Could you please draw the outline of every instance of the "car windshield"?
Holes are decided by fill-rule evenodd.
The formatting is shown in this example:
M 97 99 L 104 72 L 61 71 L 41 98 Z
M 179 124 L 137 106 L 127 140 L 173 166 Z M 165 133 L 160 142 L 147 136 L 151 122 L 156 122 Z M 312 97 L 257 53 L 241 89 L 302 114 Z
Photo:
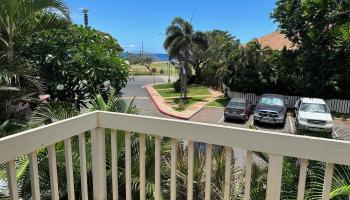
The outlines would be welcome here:
M 240 108 L 244 108 L 245 107 L 245 103 L 243 102 L 237 102 L 231 101 L 230 103 L 229 101 L 228 107 Z
M 300 111 L 307 112 L 324 113 L 329 113 L 329 110 L 326 104 L 321 104 L 307 103 L 303 103 L 301 106 Z
M 264 104 L 274 106 L 284 106 L 284 102 L 283 99 L 276 97 L 262 97 L 259 102 L 260 104 Z

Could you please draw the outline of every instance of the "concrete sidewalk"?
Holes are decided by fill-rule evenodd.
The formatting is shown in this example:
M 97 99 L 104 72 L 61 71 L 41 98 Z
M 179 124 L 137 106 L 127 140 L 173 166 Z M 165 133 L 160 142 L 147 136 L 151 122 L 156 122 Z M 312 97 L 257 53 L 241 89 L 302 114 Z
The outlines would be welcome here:
M 209 91 L 212 95 L 203 101 L 193 104 L 183 111 L 181 112 L 174 110 L 171 105 L 169 105 L 163 97 L 154 89 L 152 85 L 147 85 L 143 88 L 145 88 L 149 95 L 151 99 L 159 111 L 164 114 L 177 118 L 187 120 L 189 119 L 203 108 L 207 104 L 212 101 L 224 95 L 220 92 L 209 89 Z

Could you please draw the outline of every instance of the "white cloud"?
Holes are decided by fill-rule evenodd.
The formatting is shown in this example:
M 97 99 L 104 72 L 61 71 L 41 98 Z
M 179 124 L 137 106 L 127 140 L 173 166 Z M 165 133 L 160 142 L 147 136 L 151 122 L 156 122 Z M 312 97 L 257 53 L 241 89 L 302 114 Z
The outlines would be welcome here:
M 70 17 L 74 20 L 83 19 L 83 15 L 81 14 L 71 14 L 71 16 Z
M 128 46 L 126 47 L 133 48 L 137 45 L 132 44 L 128 44 L 130 45 L 126 45 Z

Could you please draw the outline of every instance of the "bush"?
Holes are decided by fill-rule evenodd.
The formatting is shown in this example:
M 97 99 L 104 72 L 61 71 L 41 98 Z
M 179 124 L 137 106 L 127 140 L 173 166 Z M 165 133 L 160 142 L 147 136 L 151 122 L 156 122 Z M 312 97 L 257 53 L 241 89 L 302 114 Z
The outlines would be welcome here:
M 173 87 L 176 93 L 177 92 L 181 92 L 181 81 L 179 78 L 177 81 L 173 83 Z
M 164 74 L 164 70 L 162 68 L 160 71 L 160 74 Z
M 75 103 L 77 107 L 86 106 L 96 93 L 101 93 L 104 97 L 109 87 L 113 87 L 118 95 L 120 91 L 126 84 L 128 76 L 128 66 L 123 59 L 119 57 L 122 49 L 116 40 L 107 34 L 88 27 L 72 25 L 65 29 L 57 29 L 45 30 L 28 37 L 23 47 L 23 56 L 27 58 L 31 64 L 39 67 L 42 80 L 45 84 L 47 88 L 46 93 L 50 94 L 52 99 L 58 99 Z

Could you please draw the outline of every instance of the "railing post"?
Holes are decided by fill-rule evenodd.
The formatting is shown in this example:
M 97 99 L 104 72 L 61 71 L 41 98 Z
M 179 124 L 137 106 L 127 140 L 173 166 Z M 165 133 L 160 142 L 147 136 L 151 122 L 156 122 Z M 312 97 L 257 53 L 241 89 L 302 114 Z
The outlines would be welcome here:
M 269 154 L 268 174 L 267 181 L 266 200 L 280 200 L 281 185 L 282 177 L 283 157 L 283 156 L 273 154 Z
M 106 188 L 106 171 L 105 144 L 105 133 L 103 129 L 101 128 L 95 128 L 97 129 L 91 131 L 91 145 L 92 149 L 91 151 L 92 155 L 93 185 L 93 194 L 94 200 L 105 200 L 107 199 Z
M 75 199 L 74 192 L 74 179 L 73 170 L 72 153 L 71 142 L 71 138 L 67 138 L 69 139 L 64 140 L 65 158 L 66 169 L 67 183 L 67 190 L 68 198 L 69 200 L 73 200 Z
M 211 198 L 211 176 L 212 158 L 212 144 L 206 144 L 206 150 L 205 167 L 205 200 L 210 200 Z
M 225 147 L 225 171 L 224 188 L 224 200 L 228 200 L 230 199 L 231 185 L 231 167 L 232 151 L 233 151 L 232 148 L 228 147 Z
M 125 132 L 125 178 L 126 196 L 126 200 L 132 200 L 132 190 L 131 179 L 132 177 L 131 172 L 132 168 L 131 167 L 131 133 L 129 132 Z
M 177 155 L 177 148 L 178 143 L 177 139 L 173 138 L 171 140 L 171 178 L 170 191 L 171 189 L 170 195 L 170 199 L 172 200 L 176 200 L 176 173 Z
M 188 141 L 188 171 L 187 188 L 187 200 L 193 200 L 193 174 L 194 156 L 194 142 L 192 141 Z
M 245 181 L 244 193 L 244 197 L 243 200 L 249 200 L 250 198 L 250 192 L 251 182 L 252 166 L 253 152 L 249 150 L 247 152 L 246 170 L 244 181 Z
M 304 199 L 305 189 L 306 176 L 308 164 L 308 160 L 306 159 L 301 159 L 300 169 L 299 178 L 298 187 L 297 200 L 302 200 Z
M 145 165 L 145 153 L 146 149 L 145 144 L 145 134 L 142 134 L 141 132 L 139 139 L 139 155 L 140 179 L 140 200 L 144 200 L 146 199 L 146 195 L 145 186 L 146 182 Z
M 81 185 L 81 189 L 82 199 L 88 199 L 88 194 L 87 177 L 86 158 L 85 138 L 85 134 L 84 132 L 80 134 L 79 135 L 79 149 L 80 163 L 80 167 Z
M 40 194 L 39 177 L 38 169 L 37 156 L 37 152 L 35 151 L 28 155 L 29 161 L 30 172 L 31 184 L 32 199 L 35 200 L 40 200 Z
M 118 167 L 117 148 L 117 131 L 114 129 L 112 129 L 111 132 L 111 152 L 112 178 L 112 199 L 114 200 L 118 200 L 119 196 L 118 191 Z
M 8 184 L 9 192 L 11 200 L 18 200 L 18 193 L 17 188 L 16 173 L 15 164 L 15 160 L 12 160 L 7 163 L 7 170 Z
M 53 145 L 48 146 L 49 164 L 50 174 L 51 195 L 52 200 L 59 200 L 58 183 L 57 170 L 56 155 L 55 144 L 51 144 Z
M 322 195 L 322 199 L 329 199 L 329 196 L 331 189 L 332 180 L 334 168 L 334 164 L 332 163 L 327 163 L 324 177 L 324 181 Z
M 161 175 L 160 170 L 161 172 L 161 143 L 160 136 L 155 136 L 155 200 L 160 200 L 160 189 Z

